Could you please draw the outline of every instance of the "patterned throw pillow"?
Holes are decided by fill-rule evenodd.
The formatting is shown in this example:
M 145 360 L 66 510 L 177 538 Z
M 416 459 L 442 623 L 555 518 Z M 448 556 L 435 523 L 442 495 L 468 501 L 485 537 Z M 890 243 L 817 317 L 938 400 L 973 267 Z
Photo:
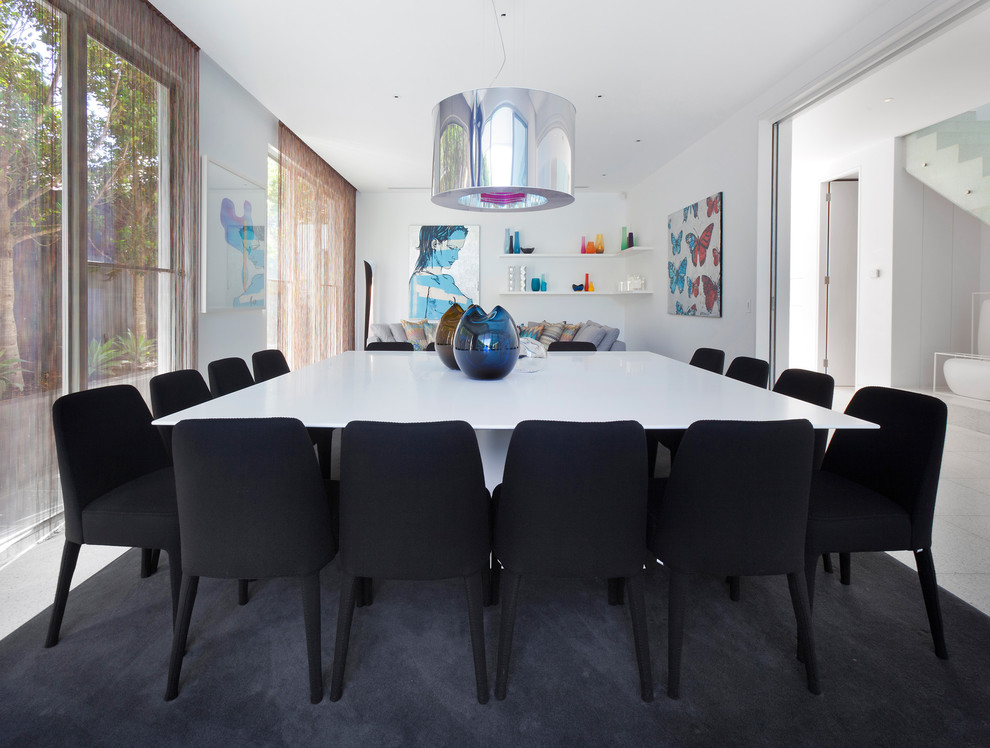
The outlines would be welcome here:
M 543 331 L 543 325 L 539 324 L 538 325 L 528 326 L 520 326 L 518 329 L 520 337 L 528 337 L 538 339 Z
M 406 335 L 406 340 L 413 345 L 414 350 L 425 350 L 428 344 L 425 333 L 423 320 L 416 321 L 402 320 L 401 323 Z
M 543 321 L 543 329 L 538 339 L 539 342 L 546 347 L 551 343 L 559 340 L 565 325 L 563 322 L 557 323 L 550 323 Z
M 564 342 L 572 341 L 577 333 L 581 326 L 581 323 L 571 324 L 565 324 L 563 326 L 559 341 Z
M 438 321 L 423 320 L 423 328 L 426 338 L 426 342 L 427 344 L 436 342 L 436 333 L 439 320 Z

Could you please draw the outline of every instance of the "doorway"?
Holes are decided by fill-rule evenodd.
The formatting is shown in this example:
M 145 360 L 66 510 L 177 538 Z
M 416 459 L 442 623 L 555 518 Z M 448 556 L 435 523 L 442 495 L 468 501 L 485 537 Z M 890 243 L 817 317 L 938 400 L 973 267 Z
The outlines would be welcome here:
M 847 177 L 822 183 L 820 211 L 820 275 L 821 283 L 819 295 L 819 358 L 821 370 L 832 376 L 837 387 L 855 387 L 856 344 L 857 278 L 859 227 L 859 183 L 857 177 Z

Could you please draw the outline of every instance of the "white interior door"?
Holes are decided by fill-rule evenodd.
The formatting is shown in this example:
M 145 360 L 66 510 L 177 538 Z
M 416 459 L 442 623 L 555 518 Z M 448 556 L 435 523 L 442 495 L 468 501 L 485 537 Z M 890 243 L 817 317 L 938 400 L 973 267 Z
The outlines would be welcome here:
M 821 260 L 821 286 L 819 310 L 819 346 L 821 369 L 834 378 L 836 386 L 855 386 L 856 312 L 856 273 L 858 258 L 858 179 L 831 180 L 823 185 Z

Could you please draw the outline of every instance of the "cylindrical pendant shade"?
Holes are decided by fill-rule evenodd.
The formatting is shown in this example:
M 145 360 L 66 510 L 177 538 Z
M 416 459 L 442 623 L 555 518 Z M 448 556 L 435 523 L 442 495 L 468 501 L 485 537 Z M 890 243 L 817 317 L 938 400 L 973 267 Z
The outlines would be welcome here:
M 496 210 L 531 211 L 561 207 L 573 202 L 573 172 L 575 109 L 567 100 L 549 93 L 527 89 L 502 87 L 468 91 L 447 98 L 434 107 L 434 139 L 432 197 L 433 203 L 454 209 L 481 211 Z

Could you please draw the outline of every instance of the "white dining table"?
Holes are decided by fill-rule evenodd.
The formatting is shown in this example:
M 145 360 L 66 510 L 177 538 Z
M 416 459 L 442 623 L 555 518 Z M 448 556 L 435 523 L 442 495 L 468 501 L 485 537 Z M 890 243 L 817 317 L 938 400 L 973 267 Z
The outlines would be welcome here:
M 154 421 L 155 425 L 173 425 L 187 418 L 294 417 L 309 427 L 339 428 L 354 420 L 404 422 L 464 420 L 478 433 L 489 488 L 499 483 L 511 430 L 521 421 L 532 419 L 575 421 L 636 420 L 648 429 L 683 429 L 699 419 L 756 420 L 808 419 L 815 428 L 876 428 L 875 424 L 765 390 L 654 353 L 638 351 L 551 352 L 541 370 L 527 373 L 518 367 L 501 380 L 474 380 L 444 366 L 435 352 L 349 351 Z M 430 446 L 424 444 L 424 460 L 428 460 Z M 383 466 L 387 467 L 388 455 L 382 455 Z

